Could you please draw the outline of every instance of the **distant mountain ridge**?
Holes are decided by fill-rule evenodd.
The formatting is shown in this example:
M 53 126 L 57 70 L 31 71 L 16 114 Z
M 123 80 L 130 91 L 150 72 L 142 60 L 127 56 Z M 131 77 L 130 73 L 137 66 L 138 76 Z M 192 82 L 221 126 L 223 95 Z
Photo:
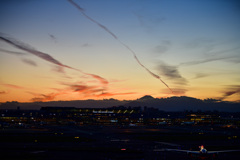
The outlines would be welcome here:
M 219 111 L 236 112 L 240 112 L 240 103 L 220 101 L 213 99 L 200 100 L 195 98 L 182 96 L 182 97 L 157 98 L 147 95 L 135 100 L 124 100 L 122 101 L 114 99 L 94 100 L 86 100 L 64 101 L 60 101 L 40 102 L 26 103 L 12 102 L 8 102 L 0 104 L 0 109 L 15 109 L 38 110 L 42 107 L 49 106 L 67 107 L 86 108 L 104 108 L 116 106 L 135 107 L 150 107 L 157 108 L 164 111 L 182 111 L 186 110 L 199 111 L 197 110 L 206 111 L 212 111 L 216 110 Z

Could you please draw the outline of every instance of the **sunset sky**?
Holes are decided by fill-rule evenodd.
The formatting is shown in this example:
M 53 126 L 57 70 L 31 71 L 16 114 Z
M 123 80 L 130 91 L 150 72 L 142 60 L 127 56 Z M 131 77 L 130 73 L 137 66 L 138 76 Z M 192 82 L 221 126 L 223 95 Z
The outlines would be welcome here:
M 106 99 L 113 98 L 121 100 L 130 100 L 139 98 L 145 95 L 151 95 L 156 98 L 164 98 L 174 96 L 188 96 L 201 99 L 212 98 L 227 101 L 240 101 L 240 2 L 236 0 L 74 0 L 73 2 L 65 0 L 0 0 L 0 102 L 13 101 L 25 102 L 42 101 L 96 99 Z

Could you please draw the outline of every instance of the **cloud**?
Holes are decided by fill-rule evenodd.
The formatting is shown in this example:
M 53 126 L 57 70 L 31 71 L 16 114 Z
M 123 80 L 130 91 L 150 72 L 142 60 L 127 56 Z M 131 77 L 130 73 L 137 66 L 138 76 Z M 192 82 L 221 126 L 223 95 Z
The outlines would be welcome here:
M 109 92 L 106 87 L 107 86 L 97 85 L 89 85 L 82 82 L 71 83 L 67 82 L 68 83 L 63 82 L 59 82 L 60 84 L 65 86 L 64 89 L 52 88 L 48 88 L 55 91 L 53 93 L 45 94 L 40 94 L 27 91 L 27 93 L 28 93 L 34 96 L 34 97 L 30 100 L 35 102 L 42 101 L 51 101 L 55 99 L 58 96 L 66 94 L 70 95 L 74 93 L 78 93 L 80 97 L 89 97 L 93 98 L 104 97 L 109 97 L 119 95 L 124 95 L 135 94 L 135 92 L 119 93 L 113 92 Z
M 174 81 L 176 84 L 185 85 L 189 82 L 183 77 L 181 75 L 179 71 L 177 66 L 172 66 L 167 64 L 163 62 L 159 62 L 161 63 L 157 66 L 157 68 L 160 73 L 161 74 L 165 76 L 170 79 L 174 79 Z
M 113 79 L 109 81 L 111 82 L 109 83 L 117 83 L 127 81 L 127 79 L 123 79 L 121 80 L 117 79 Z
M 19 86 L 11 84 L 0 84 L 2 85 L 9 88 L 18 89 L 23 89 L 24 87 Z
M 108 81 L 101 77 L 97 75 L 86 73 L 85 74 L 89 75 L 94 78 L 98 80 L 103 84 L 105 85 L 108 84 Z
M 202 38 L 197 38 L 192 40 L 184 46 L 186 46 L 186 48 L 193 49 L 200 48 L 204 48 L 204 50 L 209 51 L 213 49 L 214 47 L 213 41 L 214 43 L 214 41 L 208 38 L 200 37 Z
M 240 63 L 240 56 L 236 56 L 236 57 L 229 59 L 225 60 L 228 62 L 233 63 Z
M 188 62 L 181 63 L 180 66 L 183 65 L 187 66 L 192 65 L 203 64 L 204 63 L 216 61 L 220 60 L 224 60 L 229 59 L 234 57 L 236 56 L 227 56 L 223 57 L 213 57 L 205 59 L 192 61 Z
M 107 90 L 108 89 L 97 86 L 91 86 L 80 84 L 82 85 L 72 85 L 70 86 L 73 91 L 73 92 L 77 92 L 82 94 L 86 97 L 90 96 L 99 97 L 109 97 L 119 95 L 124 95 L 135 94 L 135 92 L 121 93 L 116 93 L 106 92 Z
M 37 66 L 36 62 L 33 61 L 29 59 L 22 59 L 23 62 L 29 65 L 33 66 Z
M 80 85 L 70 85 L 69 88 L 61 90 L 57 89 L 53 89 L 57 92 L 56 93 L 44 94 L 38 94 L 30 92 L 26 92 L 36 96 L 33 98 L 31 98 L 31 101 L 36 102 L 53 101 L 57 96 L 65 94 L 70 94 L 76 92 L 80 94 L 81 96 L 88 97 L 97 97 L 95 98 L 102 97 L 110 97 L 118 95 L 124 95 L 135 94 L 135 92 L 121 93 L 119 93 L 103 92 L 107 90 L 104 88 L 100 88 L 96 86 Z
M 176 96 L 185 96 L 187 91 L 189 91 L 181 86 L 181 88 L 173 88 L 173 95 Z M 166 95 L 161 97 L 167 97 L 171 96 L 168 91 L 167 89 L 163 89 L 159 92 L 162 94 L 164 94 Z
M 84 47 L 88 47 L 92 46 L 88 43 L 85 43 L 80 46 Z
M 146 11 L 143 10 L 141 10 L 137 12 L 132 13 L 137 17 L 137 18 L 139 22 L 140 26 L 148 30 L 149 31 L 151 30 L 156 26 L 160 24 L 166 20 L 166 18 L 164 17 L 159 17 L 159 15 L 155 16 L 151 15 L 152 16 L 148 16 L 147 13 L 143 13 Z
M 36 50 L 32 47 L 30 47 L 30 45 L 25 44 L 16 40 L 1 36 L 0 35 L 0 39 L 6 42 L 7 43 L 8 43 L 17 48 L 23 50 L 36 56 L 44 60 L 57 65 L 60 66 L 65 67 L 67 68 L 77 70 L 69 66 L 63 64 L 57 60 L 55 59 L 50 55 Z
M 51 101 L 55 99 L 56 97 L 61 95 L 74 93 L 78 93 L 82 96 L 87 97 L 99 97 L 96 95 L 99 95 L 105 91 L 107 90 L 104 87 L 100 86 L 91 86 L 81 83 L 74 84 L 60 83 L 63 85 L 68 86 L 67 88 L 63 89 L 49 88 L 55 90 L 55 93 L 43 94 L 38 94 L 31 92 L 26 92 L 36 96 L 30 100 L 35 102 L 44 101 Z
M 55 93 L 43 94 L 41 94 L 27 91 L 29 92 L 26 92 L 34 96 L 34 98 L 31 98 L 30 101 L 37 102 L 43 101 L 41 102 L 48 101 L 53 101 L 57 96 L 67 94 L 70 92 L 68 90 L 60 89 L 55 89 L 56 92 Z
M 2 94 L 6 94 L 8 93 L 4 91 L 0 91 L 1 96 Z
M 60 66 L 53 66 L 52 71 L 59 73 L 65 74 L 64 68 Z
M 78 71 L 89 76 L 98 80 L 105 85 L 107 84 L 107 80 L 103 78 L 100 76 L 94 74 L 86 73 L 80 70 L 63 64 L 59 61 L 54 58 L 50 55 L 46 53 L 41 52 L 36 50 L 32 47 L 31 46 L 18 41 L 14 39 L 5 37 L 0 35 L 0 40 L 4 41 L 9 44 L 19 49 L 23 50 L 40 58 L 53 64 L 57 65 L 57 66 L 66 68 Z M 59 69 L 59 71 L 63 72 L 63 69 Z
M 46 94 L 41 94 L 36 97 L 32 98 L 31 101 L 35 102 L 46 101 L 50 101 L 54 100 L 56 96 L 60 95 L 60 93 L 52 93 L 45 95 Z
M 26 53 L 18 52 L 5 50 L 0 48 L 0 51 L 3 52 L 10 54 L 16 55 L 20 56 L 27 55 Z
M 71 84 L 61 83 L 64 85 L 70 86 L 69 87 L 68 91 L 71 92 L 76 92 L 85 96 L 86 97 L 107 97 L 119 95 L 122 95 L 135 94 L 135 92 L 120 93 L 108 92 L 106 88 L 101 86 L 90 86 L 82 83 L 76 84 Z
M 222 54 L 228 55 L 232 52 L 238 51 L 240 49 L 239 45 L 238 47 L 228 48 L 230 49 L 224 49 L 219 51 L 211 52 L 208 53 L 209 55 L 214 56 Z M 226 56 L 226 58 L 234 58 L 234 56 Z M 237 55 L 239 54 L 235 55 L 235 56 L 239 56 Z
M 162 41 L 162 43 L 155 47 L 153 50 L 155 53 L 160 53 L 161 54 L 166 53 L 169 49 L 171 45 L 171 42 L 169 41 Z
M 202 59 L 198 59 L 194 61 L 186 62 L 180 64 L 180 66 L 185 66 L 201 64 L 210 62 L 222 60 L 234 63 L 240 63 L 240 58 L 238 54 L 236 55 L 230 55 L 230 52 L 239 50 L 240 48 L 240 47 L 234 47 L 236 48 L 232 48 L 219 51 L 208 53 L 210 56 L 206 57 L 208 58 Z M 219 56 L 220 54 L 224 54 L 220 56 Z
M 171 88 L 160 78 L 161 77 L 157 75 L 151 71 L 144 65 L 141 63 L 136 54 L 130 47 L 118 39 L 118 37 L 105 26 L 95 20 L 87 15 L 84 10 L 83 8 L 82 8 L 76 3 L 72 0 L 68 0 L 71 4 L 77 8 L 86 18 L 94 23 L 104 30 L 109 34 L 123 46 L 134 56 L 134 58 L 140 66 L 146 70 L 149 74 L 158 79 L 172 92 Z
M 231 86 L 224 91 L 223 93 L 224 93 L 222 97 L 221 96 L 220 100 L 223 100 L 233 95 L 237 95 L 236 94 L 240 95 L 240 85 L 233 85 Z
M 57 38 L 52 34 L 48 34 L 51 39 L 56 43 L 57 42 Z
M 209 74 L 201 73 L 196 73 L 195 77 L 193 79 L 203 78 L 209 76 Z
M 96 89 L 96 87 L 95 86 L 81 85 L 72 85 L 70 86 L 71 88 L 74 92 L 85 93 L 93 93 L 96 91 L 92 91 Z
M 106 87 L 101 85 L 97 86 L 98 85 L 93 85 L 91 86 L 84 83 L 83 82 L 71 83 L 60 82 L 60 84 L 69 87 L 65 89 L 65 91 L 70 92 L 76 92 L 85 96 L 91 96 L 97 93 L 102 93 L 100 92 L 106 91 Z
M 73 85 L 68 85 L 70 86 L 70 90 L 72 90 L 69 92 L 76 92 L 86 97 L 95 96 L 100 94 L 107 90 L 105 87 L 99 86 L 91 86 L 83 84 L 71 84 Z
M 185 95 L 185 93 L 189 90 L 185 89 L 180 88 L 182 89 L 179 88 L 175 88 L 174 91 L 174 95 L 178 95 L 183 96 Z
M 98 95 L 95 96 L 98 97 L 109 97 L 119 95 L 124 95 L 135 94 L 135 92 L 121 93 L 116 93 L 104 92 L 106 93 L 102 93 Z
M 26 53 L 11 51 L 5 50 L 0 48 L 0 51 L 3 52 L 14 55 L 21 56 L 28 55 Z M 37 66 L 37 65 L 34 61 L 27 59 L 22 59 L 23 62 L 33 66 Z

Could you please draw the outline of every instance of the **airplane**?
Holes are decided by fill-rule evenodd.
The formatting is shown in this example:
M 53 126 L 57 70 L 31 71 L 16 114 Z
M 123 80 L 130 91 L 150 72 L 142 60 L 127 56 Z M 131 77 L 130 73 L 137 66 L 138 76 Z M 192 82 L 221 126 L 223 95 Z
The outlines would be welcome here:
M 184 152 L 192 158 L 203 160 L 208 159 L 213 159 L 217 158 L 217 157 L 219 153 L 230 152 L 239 152 L 240 150 L 229 150 L 213 151 L 207 151 L 207 149 L 202 145 L 198 147 L 201 149 L 198 151 L 187 150 L 175 149 L 167 149 L 153 150 L 156 151 L 169 151 Z

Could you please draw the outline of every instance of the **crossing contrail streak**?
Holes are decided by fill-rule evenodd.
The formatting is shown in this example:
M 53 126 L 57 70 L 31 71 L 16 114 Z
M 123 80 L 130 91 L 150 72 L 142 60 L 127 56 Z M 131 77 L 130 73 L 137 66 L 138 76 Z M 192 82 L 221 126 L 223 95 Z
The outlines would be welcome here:
M 49 54 L 38 51 L 28 45 L 25 44 L 21 42 L 17 41 L 16 40 L 7 38 L 0 35 L 0 40 L 2 40 L 11 45 L 17 48 L 27 52 L 36 56 L 44 60 L 59 66 L 62 67 L 67 68 L 78 71 L 86 75 L 90 76 L 95 79 L 96 79 L 101 82 L 101 83 L 105 85 L 108 84 L 108 81 L 105 79 L 97 75 L 84 72 L 78 69 L 63 64 L 54 58 L 50 55 Z
M 97 25 L 108 33 L 122 45 L 130 51 L 133 55 L 138 64 L 142 67 L 150 74 L 154 77 L 158 79 L 173 93 L 173 92 L 169 86 L 162 80 L 160 76 L 157 75 L 152 72 L 140 62 L 136 55 L 136 53 L 128 46 L 124 43 L 118 39 L 118 37 L 105 26 L 95 20 L 87 15 L 84 10 L 83 8 L 82 8 L 76 3 L 72 0 L 68 0 L 71 4 L 77 8 L 85 17 Z

